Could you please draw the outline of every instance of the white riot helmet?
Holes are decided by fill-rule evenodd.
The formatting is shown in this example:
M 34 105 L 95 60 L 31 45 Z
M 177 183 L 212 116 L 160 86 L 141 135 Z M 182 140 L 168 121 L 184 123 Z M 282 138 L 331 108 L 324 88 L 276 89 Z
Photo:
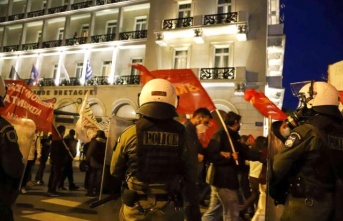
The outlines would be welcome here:
M 168 81 L 164 79 L 152 79 L 144 85 L 140 94 L 139 95 L 139 103 L 140 107 L 137 113 L 141 114 L 148 117 L 158 119 L 167 119 L 179 116 L 177 115 L 176 109 L 178 105 L 178 97 L 175 89 L 173 85 Z
M 4 101 L 6 95 L 7 89 L 4 81 L 1 75 L 0 76 L 0 106 L 3 107 L 5 106 Z
M 311 83 L 308 83 L 301 88 L 298 94 L 300 101 L 300 105 L 303 105 L 303 108 L 312 109 L 316 112 L 334 116 L 336 117 L 343 118 L 338 108 L 340 101 L 340 97 L 338 92 L 336 88 L 330 84 L 325 82 L 316 82 L 312 81 Z

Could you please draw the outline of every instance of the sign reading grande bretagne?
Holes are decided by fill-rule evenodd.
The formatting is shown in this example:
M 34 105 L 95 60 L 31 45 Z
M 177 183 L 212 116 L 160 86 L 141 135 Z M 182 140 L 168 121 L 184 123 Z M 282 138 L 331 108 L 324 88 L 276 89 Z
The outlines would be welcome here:
M 33 93 L 40 96 L 78 96 L 82 95 L 83 96 L 87 94 L 88 91 L 89 93 L 89 95 L 95 95 L 95 94 L 94 90 L 76 89 L 63 89 L 65 90 L 60 89 L 56 90 L 57 89 L 48 89 L 44 90 L 33 90 Z

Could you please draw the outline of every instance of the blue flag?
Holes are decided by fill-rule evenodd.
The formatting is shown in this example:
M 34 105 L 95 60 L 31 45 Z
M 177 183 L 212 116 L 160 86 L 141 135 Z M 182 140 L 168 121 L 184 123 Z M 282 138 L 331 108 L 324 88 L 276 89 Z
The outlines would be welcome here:
M 86 72 L 85 79 L 88 80 L 92 77 L 92 69 L 88 60 L 86 68 Z
M 29 81 L 29 85 L 33 85 L 34 83 L 38 81 L 39 75 L 37 68 L 36 69 L 35 65 L 33 65 L 31 71 L 31 73 Z

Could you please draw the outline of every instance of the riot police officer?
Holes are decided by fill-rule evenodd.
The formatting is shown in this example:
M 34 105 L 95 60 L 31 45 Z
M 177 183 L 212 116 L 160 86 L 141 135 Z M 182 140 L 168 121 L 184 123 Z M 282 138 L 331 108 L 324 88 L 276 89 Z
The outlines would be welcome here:
M 286 221 L 290 220 L 294 221 L 311 220 L 323 221 L 332 220 L 335 212 L 334 205 L 338 203 L 334 201 L 335 195 L 338 191 L 336 183 L 343 178 L 343 118 L 341 113 L 338 108 L 340 102 L 338 90 L 330 84 L 325 82 L 312 82 L 304 85 L 299 92 L 298 96 L 300 100 L 299 107 L 293 120 L 298 124 L 292 131 L 285 142 L 285 148 L 275 155 L 272 167 L 272 175 L 269 189 L 269 194 L 277 201 L 279 201 L 280 192 L 284 192 L 286 196 L 285 207 L 281 219 L 282 221 Z M 289 184 L 287 189 L 282 189 L 285 176 Z
M 20 180 L 24 170 L 24 165 L 22 159 L 23 157 L 20 151 L 18 143 L 18 138 L 15 130 L 13 126 L 2 117 L 0 116 L 0 179 L 0 220 L 13 221 L 13 214 L 12 207 L 19 193 Z M 6 93 L 6 88 L 3 80 L 0 75 L 0 106 L 4 107 L 4 100 Z
M 201 216 L 199 208 L 198 192 L 196 184 L 197 176 L 197 155 L 191 151 L 195 149 L 190 147 L 191 143 L 186 134 L 185 127 L 173 118 L 178 116 L 176 109 L 178 105 L 178 97 L 175 89 L 169 81 L 162 79 L 153 79 L 144 85 L 139 96 L 139 108 L 138 113 L 141 117 L 134 123 L 136 124 L 126 129 L 118 139 L 115 145 L 110 168 L 111 174 L 117 178 L 117 180 L 123 181 L 122 194 L 122 199 L 123 203 L 120 213 L 120 220 L 168 220 L 183 221 L 185 217 L 182 195 L 183 184 L 191 190 L 186 197 L 187 197 L 189 205 L 185 205 L 189 220 L 200 220 Z

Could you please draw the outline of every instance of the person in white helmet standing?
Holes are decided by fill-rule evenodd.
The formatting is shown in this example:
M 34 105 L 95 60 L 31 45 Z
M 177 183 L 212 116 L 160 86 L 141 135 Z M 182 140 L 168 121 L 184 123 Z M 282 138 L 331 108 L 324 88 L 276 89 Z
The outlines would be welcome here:
M 189 220 L 193 220 L 200 221 L 201 217 L 199 206 L 198 193 L 196 184 L 197 178 L 197 154 L 192 152 L 195 148 L 190 145 L 193 145 L 186 133 L 184 126 L 173 118 L 178 116 L 176 109 L 178 105 L 178 97 L 175 89 L 169 81 L 162 79 L 153 79 L 145 84 L 139 96 L 139 108 L 138 110 L 139 118 L 134 125 L 126 129 L 118 139 L 115 145 L 112 157 L 110 169 L 111 174 L 116 178 L 118 182 L 123 181 L 122 190 L 122 206 L 119 214 L 120 220 L 162 220 L 184 221 L 186 216 Z M 188 205 L 183 205 L 182 192 L 184 186 L 193 191 L 187 192 Z
M 284 211 L 281 218 L 282 221 L 295 221 L 312 220 L 321 221 L 334 220 L 335 213 L 338 209 L 335 210 L 335 195 L 339 191 L 337 183 L 343 179 L 343 117 L 338 107 L 340 102 L 339 98 L 339 94 L 335 87 L 328 83 L 324 82 L 315 82 L 313 81 L 304 85 L 300 90 L 298 94 L 300 100 L 298 109 L 288 122 L 291 127 L 292 131 L 285 142 L 285 148 L 279 152 L 274 156 L 270 183 L 269 188 L 269 195 L 274 198 L 276 205 L 280 200 L 280 196 L 285 195 L 285 200 L 282 200 L 285 205 Z M 289 183 L 288 188 L 284 190 L 285 179 Z

